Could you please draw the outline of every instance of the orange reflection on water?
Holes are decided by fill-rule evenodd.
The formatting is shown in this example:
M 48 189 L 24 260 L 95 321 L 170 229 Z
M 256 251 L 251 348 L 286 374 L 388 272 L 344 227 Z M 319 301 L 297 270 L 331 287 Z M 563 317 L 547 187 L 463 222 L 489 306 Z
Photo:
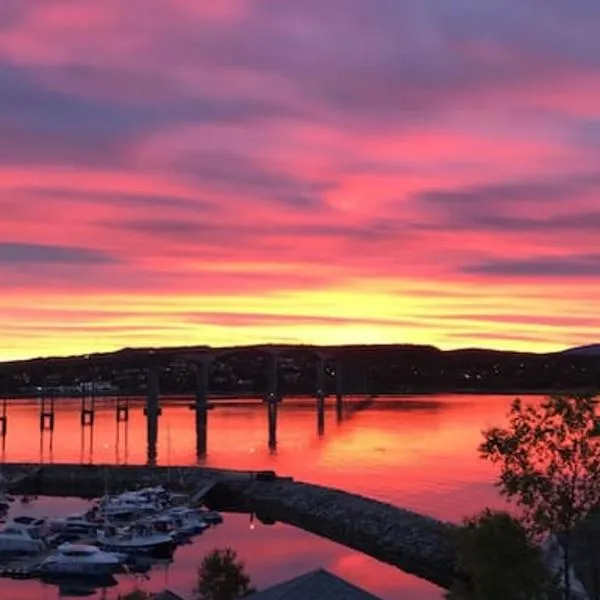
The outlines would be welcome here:
M 319 433 L 315 401 L 286 398 L 278 411 L 276 450 L 268 447 L 267 407 L 259 403 L 222 403 L 208 413 L 206 455 L 196 458 L 195 414 L 189 407 L 189 401 L 164 401 L 157 442 L 158 464 L 201 464 L 240 469 L 273 469 L 282 474 L 371 496 L 395 505 L 455 521 L 486 506 L 504 506 L 493 485 L 494 469 L 478 457 L 477 450 L 483 428 L 504 423 L 511 397 L 474 395 L 409 398 L 384 398 L 366 406 L 351 399 L 340 420 L 331 401 L 327 405 L 323 435 Z M 402 593 L 412 598 L 440 598 L 440 593 L 433 586 L 355 552 L 284 525 L 250 528 L 247 523 L 233 527 L 248 517 L 228 517 L 224 526 L 199 539 L 203 550 L 212 544 L 232 544 L 245 559 L 261 587 L 321 565 L 385 598 L 395 598 Z M 10 404 L 4 460 L 114 463 L 145 463 L 147 459 L 147 434 L 142 401 L 133 402 L 128 423 L 117 424 L 113 401 L 98 402 L 94 426 L 81 428 L 78 401 L 56 401 L 55 433 L 45 432 L 40 446 L 39 411 L 35 401 Z M 191 563 L 200 555 L 184 546 L 171 572 L 182 592 L 189 593 L 193 586 L 194 568 Z

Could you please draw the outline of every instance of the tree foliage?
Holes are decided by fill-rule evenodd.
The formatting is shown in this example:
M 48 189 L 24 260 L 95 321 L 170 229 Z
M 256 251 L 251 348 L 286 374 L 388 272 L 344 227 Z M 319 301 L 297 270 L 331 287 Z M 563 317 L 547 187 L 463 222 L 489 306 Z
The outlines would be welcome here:
M 194 592 L 198 600 L 234 600 L 248 595 L 254 591 L 250 584 L 250 578 L 245 571 L 243 562 L 239 561 L 236 552 L 230 548 L 213 550 L 205 556 L 198 570 L 198 576 L 197 585 Z
M 572 554 L 577 564 L 577 573 L 588 592 L 593 600 L 600 600 L 600 507 L 592 510 L 575 528 L 573 535 L 573 550 Z
M 474 517 L 465 520 L 457 535 L 457 570 L 465 577 L 457 581 L 446 597 L 449 600 L 528 600 L 547 599 L 550 586 L 550 578 L 542 562 L 540 550 L 530 539 L 526 530 L 519 521 L 507 513 L 487 509 Z
M 570 542 L 573 529 L 600 501 L 600 446 L 593 436 L 595 425 L 594 399 L 586 396 L 553 396 L 537 406 L 524 404 L 518 399 L 513 402 L 509 414 L 509 425 L 505 428 L 493 428 L 484 432 L 485 440 L 479 448 L 482 456 L 501 466 L 499 486 L 504 495 L 515 501 L 522 510 L 524 522 L 535 535 L 557 534 L 562 543 L 564 551 L 564 570 L 566 593 L 568 599 L 570 584 Z

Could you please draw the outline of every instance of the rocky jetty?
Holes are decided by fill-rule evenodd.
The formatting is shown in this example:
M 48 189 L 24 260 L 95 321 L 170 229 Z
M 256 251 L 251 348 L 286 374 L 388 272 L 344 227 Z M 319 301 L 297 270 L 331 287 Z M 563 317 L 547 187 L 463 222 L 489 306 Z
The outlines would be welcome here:
M 254 512 L 261 521 L 271 522 L 280 521 L 297 527 L 360 551 L 373 557 L 431 582 L 443 588 L 449 588 L 455 576 L 455 550 L 453 540 L 456 526 L 421 514 L 403 509 L 369 498 L 326 487 L 277 478 L 272 481 L 224 481 L 216 486 L 210 496 L 222 510 L 226 510 L 226 505 L 248 512 Z
M 54 464 L 34 465 L 6 463 L 0 468 L 7 481 L 7 489 L 14 493 L 61 496 L 93 497 L 141 487 L 161 484 L 191 494 L 196 500 L 220 511 L 252 513 L 265 523 L 283 522 L 352 548 L 431 582 L 443 588 L 449 588 L 455 577 L 455 525 L 363 496 L 328 487 L 305 483 L 277 476 L 272 472 L 251 472 L 188 466 L 176 467 Z

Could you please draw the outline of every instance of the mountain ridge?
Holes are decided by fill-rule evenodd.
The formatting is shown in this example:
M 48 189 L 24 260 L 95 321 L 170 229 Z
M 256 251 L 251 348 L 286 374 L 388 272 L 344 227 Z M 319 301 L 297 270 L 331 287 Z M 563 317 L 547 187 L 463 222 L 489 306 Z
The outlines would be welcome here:
M 419 352 L 437 353 L 447 355 L 478 355 L 485 354 L 497 356 L 555 356 L 559 355 L 572 356 L 600 356 L 600 343 L 567 348 L 559 351 L 545 352 L 539 352 L 515 350 L 504 350 L 481 347 L 467 347 L 444 350 L 433 345 L 421 344 L 359 344 L 321 345 L 315 344 L 266 343 L 262 344 L 223 346 L 196 345 L 188 346 L 158 346 L 124 347 L 117 350 L 102 352 L 95 352 L 67 355 L 40 356 L 4 361 L 0 361 L 0 365 L 4 366 L 42 362 L 62 362 L 89 360 L 117 359 L 135 355 L 142 355 L 146 353 L 169 356 L 209 352 L 229 352 L 233 353 L 273 348 L 279 348 L 291 352 L 297 352 L 319 350 L 325 352 L 339 353 L 356 351 L 365 352 Z

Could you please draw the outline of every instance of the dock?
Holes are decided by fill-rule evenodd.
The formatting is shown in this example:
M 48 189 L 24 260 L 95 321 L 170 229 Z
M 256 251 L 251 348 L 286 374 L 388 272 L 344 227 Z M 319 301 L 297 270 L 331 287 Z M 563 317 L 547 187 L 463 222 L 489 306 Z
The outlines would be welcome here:
M 109 465 L 53 464 L 35 465 L 24 463 L 2 463 L 0 467 L 0 472 L 6 481 L 4 485 L 8 493 L 22 495 L 69 496 L 85 498 L 93 498 L 151 486 L 162 485 L 175 492 L 180 492 L 198 496 L 198 500 L 210 492 L 215 483 L 221 481 L 249 481 L 255 476 L 255 472 L 190 466 L 169 467 L 140 465 Z

